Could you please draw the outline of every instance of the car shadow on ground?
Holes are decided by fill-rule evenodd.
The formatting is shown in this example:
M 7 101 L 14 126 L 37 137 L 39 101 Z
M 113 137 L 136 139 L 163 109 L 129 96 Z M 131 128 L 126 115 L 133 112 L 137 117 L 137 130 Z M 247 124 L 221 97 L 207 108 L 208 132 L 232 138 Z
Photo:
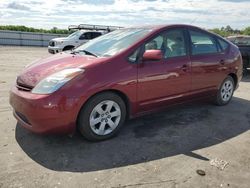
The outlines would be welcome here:
M 106 141 L 94 143 L 85 140 L 77 133 L 72 138 L 65 136 L 42 136 L 36 135 L 27 131 L 18 125 L 16 127 L 16 140 L 25 153 L 36 162 L 49 169 L 58 171 L 85 172 L 101 170 L 131 165 L 164 158 L 180 154 L 183 154 L 203 160 L 209 160 L 205 156 L 201 156 L 194 153 L 192 151 L 218 144 L 229 139 L 237 136 L 250 129 L 250 101 L 234 97 L 231 102 L 226 106 L 219 107 L 209 103 L 200 102 L 194 104 L 180 105 L 170 109 L 161 112 L 127 121 L 120 133 L 117 137 Z

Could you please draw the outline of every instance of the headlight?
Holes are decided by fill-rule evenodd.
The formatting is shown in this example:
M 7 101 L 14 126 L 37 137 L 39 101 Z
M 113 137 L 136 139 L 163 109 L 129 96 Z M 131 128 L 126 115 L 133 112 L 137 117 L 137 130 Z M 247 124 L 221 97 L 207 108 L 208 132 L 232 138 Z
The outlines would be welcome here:
M 55 41 L 55 46 L 62 44 L 63 44 L 63 41 Z
M 56 73 L 53 74 L 47 77 L 42 80 L 33 88 L 31 92 L 37 94 L 49 94 L 54 92 L 57 90 L 70 80 L 77 76 L 78 75 L 84 72 L 84 70 L 79 68 L 68 68 L 70 69 L 65 69 Z

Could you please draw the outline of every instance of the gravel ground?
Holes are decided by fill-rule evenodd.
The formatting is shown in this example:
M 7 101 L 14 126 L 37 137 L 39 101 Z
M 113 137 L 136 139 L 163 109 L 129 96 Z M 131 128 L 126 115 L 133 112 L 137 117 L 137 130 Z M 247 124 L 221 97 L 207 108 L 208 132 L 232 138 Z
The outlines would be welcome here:
M 21 69 L 36 59 L 49 55 L 46 48 L 24 47 L 14 47 L 0 46 L 0 122 L 1 126 L 0 133 L 0 187 L 105 187 L 214 187 L 250 187 L 250 77 L 243 80 L 229 105 L 221 107 L 215 106 L 208 102 L 202 102 L 178 106 L 158 113 L 127 121 L 119 136 L 107 141 L 96 143 L 87 142 L 77 133 L 73 137 L 65 136 L 41 136 L 33 134 L 18 126 L 12 114 L 12 110 L 8 102 L 8 91 Z M 226 167 L 222 170 L 210 164 L 215 159 L 226 162 Z M 198 175 L 196 171 L 200 169 L 206 172 L 204 176 Z

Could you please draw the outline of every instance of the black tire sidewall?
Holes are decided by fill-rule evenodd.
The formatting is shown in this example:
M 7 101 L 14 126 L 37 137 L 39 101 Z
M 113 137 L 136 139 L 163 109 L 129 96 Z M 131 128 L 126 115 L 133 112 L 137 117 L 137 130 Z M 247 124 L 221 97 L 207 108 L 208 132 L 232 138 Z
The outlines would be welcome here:
M 111 92 L 104 92 L 106 93 L 101 93 L 96 95 L 89 99 L 80 112 L 78 118 L 77 125 L 78 123 L 78 128 L 83 136 L 88 140 L 93 141 L 99 141 L 108 139 L 116 135 L 119 131 L 122 126 L 123 125 L 126 118 L 126 107 L 124 101 L 118 95 Z M 114 130 L 110 133 L 106 135 L 98 135 L 94 133 L 90 126 L 89 119 L 91 113 L 94 107 L 100 103 L 101 102 L 106 100 L 111 100 L 117 103 L 119 106 L 121 110 L 121 118 L 119 123 L 115 130 Z

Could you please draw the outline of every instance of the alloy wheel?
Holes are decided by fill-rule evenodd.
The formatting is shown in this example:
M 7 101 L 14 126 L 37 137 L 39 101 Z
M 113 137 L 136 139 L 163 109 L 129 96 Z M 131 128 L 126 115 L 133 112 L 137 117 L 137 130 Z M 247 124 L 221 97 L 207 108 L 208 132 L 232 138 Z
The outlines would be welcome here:
M 231 80 L 228 80 L 224 82 L 222 87 L 221 88 L 221 99 L 225 102 L 229 101 L 231 99 L 233 92 L 234 88 L 233 84 Z
M 90 126 L 92 130 L 95 134 L 103 136 L 108 134 L 115 130 L 116 128 L 119 124 L 121 117 L 121 111 L 120 107 L 115 101 L 109 100 L 105 100 L 96 105 L 93 109 L 90 115 L 89 120 Z

